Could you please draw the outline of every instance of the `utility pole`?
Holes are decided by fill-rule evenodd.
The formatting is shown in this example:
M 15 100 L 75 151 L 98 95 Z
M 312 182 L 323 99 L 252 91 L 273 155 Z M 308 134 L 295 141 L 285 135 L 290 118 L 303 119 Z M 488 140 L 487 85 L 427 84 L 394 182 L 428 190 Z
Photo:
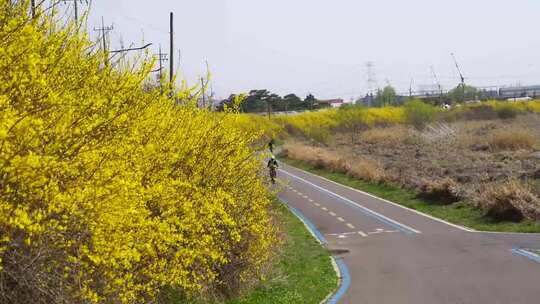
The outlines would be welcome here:
M 78 0 L 74 0 L 74 16 L 76 24 L 78 24 Z
M 35 18 L 36 14 L 36 5 L 35 0 L 31 0 L 31 14 L 32 18 Z
M 213 85 L 211 83 L 210 87 L 209 104 L 210 111 L 214 111 L 214 105 L 215 93 Z
M 159 75 L 159 80 L 161 93 L 163 93 L 163 88 L 162 84 L 163 78 L 163 62 L 168 60 L 167 58 L 167 54 L 163 53 L 162 54 L 161 44 L 159 47 L 159 53 L 157 54 L 159 63 L 159 71 L 158 69 Z
M 115 28 L 114 27 L 113 25 L 106 27 L 105 28 L 104 19 L 102 16 L 102 27 L 100 28 L 94 28 L 94 31 L 98 31 L 101 32 L 102 40 L 102 45 L 103 51 L 105 58 L 105 64 L 108 65 L 108 56 L 107 52 L 106 35 L 111 31 Z
M 67 0 L 63 0 L 64 3 L 73 1 L 74 5 L 74 18 L 77 25 L 78 23 L 79 16 L 78 3 L 81 1 L 82 3 L 82 0 Z M 87 3 L 89 2 L 87 1 L 86 1 Z
M 205 93 L 206 95 L 205 88 L 205 82 L 204 77 L 201 77 L 201 82 L 202 98 L 202 107 L 205 108 L 206 108 L 206 100 Z
M 201 87 L 202 95 L 203 107 L 205 108 L 207 107 L 206 102 L 206 90 L 209 82 L 210 72 L 209 64 L 207 60 L 205 60 L 206 69 L 206 73 L 207 77 L 206 82 L 204 77 L 201 77 Z
M 174 17 L 173 12 L 170 12 L 170 57 L 169 61 L 170 65 L 170 70 L 169 80 L 172 90 L 173 85 L 172 85 L 174 74 L 174 21 Z

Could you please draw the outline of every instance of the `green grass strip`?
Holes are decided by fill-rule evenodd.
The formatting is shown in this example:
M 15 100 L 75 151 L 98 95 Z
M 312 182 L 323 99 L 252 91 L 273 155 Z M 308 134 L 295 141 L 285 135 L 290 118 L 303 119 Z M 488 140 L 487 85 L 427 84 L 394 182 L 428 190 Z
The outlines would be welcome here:
M 337 276 L 331 263 L 329 252 L 316 241 L 300 220 L 281 204 L 277 204 L 276 210 L 286 232 L 285 243 L 275 268 L 276 272 L 272 277 L 244 299 L 229 301 L 228 304 L 247 304 L 274 303 L 278 304 L 299 303 L 319 303 L 337 287 Z
M 284 162 L 296 167 L 315 174 L 344 185 L 367 192 L 379 197 L 402 205 L 407 207 L 433 216 L 455 224 L 482 231 L 511 232 L 536 233 L 540 233 L 540 223 L 535 221 L 527 220 L 518 223 L 508 222 L 496 222 L 484 216 L 482 211 L 468 203 L 464 202 L 459 202 L 448 206 L 434 204 L 422 199 L 418 198 L 415 191 L 407 190 L 395 185 L 372 183 L 350 177 L 342 173 L 332 172 L 328 170 L 316 168 L 305 162 L 289 159 L 279 158 Z

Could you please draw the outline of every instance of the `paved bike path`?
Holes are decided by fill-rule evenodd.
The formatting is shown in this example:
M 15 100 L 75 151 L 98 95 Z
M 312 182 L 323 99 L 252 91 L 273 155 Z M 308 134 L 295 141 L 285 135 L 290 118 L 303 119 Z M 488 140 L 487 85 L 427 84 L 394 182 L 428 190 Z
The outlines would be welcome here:
M 342 256 L 350 272 L 351 284 L 339 303 L 406 303 L 423 304 L 447 303 L 474 304 L 489 303 L 540 304 L 540 263 L 519 255 L 512 248 L 540 248 L 540 234 L 503 234 L 475 232 L 431 218 L 370 195 L 335 183 L 284 164 L 278 175 L 283 183 L 280 196 L 309 219 L 327 239 L 329 248 L 349 251 Z

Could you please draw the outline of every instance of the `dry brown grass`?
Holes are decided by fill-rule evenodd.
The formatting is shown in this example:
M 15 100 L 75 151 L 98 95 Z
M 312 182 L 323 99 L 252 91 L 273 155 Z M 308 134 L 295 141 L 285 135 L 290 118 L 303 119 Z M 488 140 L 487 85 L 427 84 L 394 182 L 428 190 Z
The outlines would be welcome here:
M 306 162 L 315 167 L 328 169 L 334 172 L 340 172 L 347 173 L 350 167 L 346 160 L 338 155 L 339 154 L 327 150 L 298 143 L 292 143 L 290 144 L 286 144 L 283 149 L 283 154 L 289 158 Z
M 406 127 L 402 126 L 392 126 L 394 127 L 380 128 L 373 128 L 362 133 L 359 140 L 374 144 L 382 144 L 393 145 L 402 144 L 409 136 L 409 131 Z
M 532 150 L 536 143 L 536 139 L 534 135 L 530 131 L 514 129 L 515 130 L 502 130 L 494 131 L 488 138 L 488 143 L 492 150 Z
M 283 154 L 289 158 L 306 162 L 317 168 L 323 168 L 335 172 L 345 173 L 349 176 L 372 182 L 383 182 L 388 179 L 383 166 L 380 162 L 365 158 L 361 158 L 357 157 L 348 161 L 336 152 L 326 150 L 321 148 L 313 147 L 298 143 L 293 143 L 291 144 L 286 144 L 283 149 Z
M 349 176 L 368 181 L 378 183 L 383 182 L 387 180 L 387 176 L 383 166 L 380 162 L 372 160 L 365 158 L 355 158 L 351 163 L 350 169 L 347 173 Z
M 529 186 L 515 179 L 511 179 L 503 183 L 495 183 L 487 185 L 484 188 L 479 194 L 476 200 L 479 206 L 484 210 L 486 215 L 496 220 L 504 221 L 520 221 L 524 218 L 535 220 L 540 220 L 540 198 L 535 195 Z
M 424 180 L 421 184 L 419 188 L 420 192 L 419 196 L 440 204 L 450 204 L 459 201 L 461 198 L 456 181 L 450 178 L 446 178 L 439 180 Z

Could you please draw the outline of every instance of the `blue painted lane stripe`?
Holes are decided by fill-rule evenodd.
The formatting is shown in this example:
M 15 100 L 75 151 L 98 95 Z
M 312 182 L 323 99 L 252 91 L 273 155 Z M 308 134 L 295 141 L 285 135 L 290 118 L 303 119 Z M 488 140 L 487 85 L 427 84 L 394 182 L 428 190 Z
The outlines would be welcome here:
M 370 209 L 359 204 L 351 200 L 317 185 L 293 174 L 286 171 L 280 169 L 280 171 L 286 174 L 311 186 L 320 191 L 335 197 L 339 199 L 349 205 L 359 210 L 366 215 L 371 217 L 385 224 L 406 234 L 417 234 L 421 233 L 421 232 L 408 226 L 391 219 Z
M 537 263 L 540 263 L 540 256 L 528 250 L 521 248 L 514 248 L 510 250 L 513 252 L 511 253 L 525 257 Z
M 343 259 L 335 259 L 339 270 L 341 275 L 341 279 L 339 288 L 337 292 L 329 299 L 327 303 L 332 304 L 338 303 L 341 298 L 345 295 L 350 285 L 351 281 L 350 274 L 348 268 Z M 310 220 L 305 217 L 302 212 L 295 208 L 284 198 L 281 195 L 279 198 L 290 211 L 302 221 L 321 244 L 327 244 L 327 241 L 323 235 Z
M 330 304 L 336 304 L 342 299 L 349 287 L 351 282 L 351 278 L 347 267 L 343 259 L 341 257 L 340 259 L 336 259 L 336 264 L 337 264 L 342 276 L 341 285 L 338 291 L 331 297 L 327 303 Z
M 296 216 L 302 220 L 308 227 L 308 228 L 316 238 L 321 244 L 327 244 L 327 240 L 326 239 L 323 235 L 310 220 L 309 220 L 297 209 L 292 206 L 285 198 L 281 197 L 279 197 L 280 200 L 284 202 L 286 207 Z

